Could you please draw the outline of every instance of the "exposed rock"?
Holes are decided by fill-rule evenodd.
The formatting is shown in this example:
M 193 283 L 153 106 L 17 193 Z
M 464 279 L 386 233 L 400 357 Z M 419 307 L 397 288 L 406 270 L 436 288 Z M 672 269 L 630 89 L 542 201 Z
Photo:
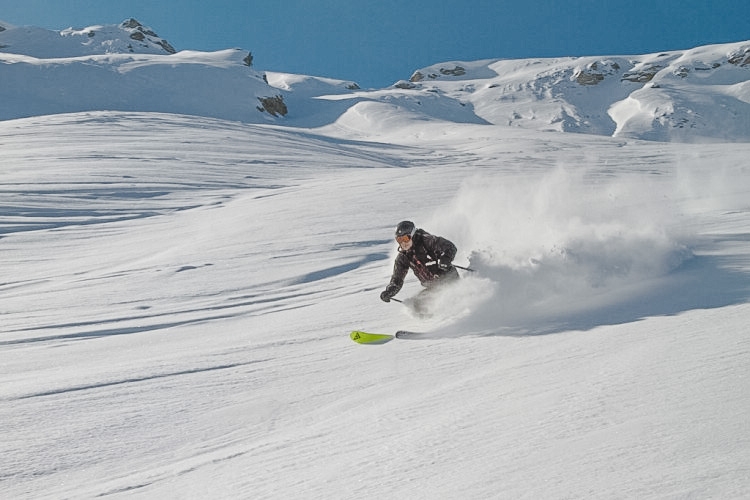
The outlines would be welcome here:
M 615 74 L 619 71 L 620 67 L 616 62 L 610 61 L 594 61 L 582 69 L 578 67 L 574 72 L 573 79 L 581 85 L 595 85 L 604 80 L 606 76 Z
M 267 112 L 276 118 L 278 115 L 285 116 L 288 112 L 287 107 L 283 100 L 283 96 L 279 95 L 275 95 L 277 96 L 257 98 L 261 102 L 261 106 L 257 107 L 258 110 L 262 112 Z
M 121 28 L 127 30 L 133 30 L 129 36 L 130 38 L 139 42 L 143 42 L 148 41 L 160 46 L 168 53 L 173 54 L 177 51 L 165 40 L 161 38 L 154 32 L 144 26 L 134 18 L 131 18 L 119 24 Z M 90 33 L 89 36 L 93 36 Z
M 674 72 L 675 75 L 680 77 L 682 78 L 686 78 L 690 72 L 690 68 L 689 68 L 685 66 L 679 66 Z
M 466 70 L 462 67 L 457 65 L 452 69 L 440 68 L 440 73 L 447 76 L 462 76 L 466 74 Z
M 165 51 L 171 54 L 177 53 L 176 49 L 172 46 L 165 40 L 161 39 L 161 40 L 156 43 L 161 46 Z
M 351 84 L 347 85 L 347 87 L 346 88 L 350 90 L 359 90 L 362 88 L 356 83 L 352 82 Z
M 251 52 L 249 52 L 247 56 L 243 59 L 243 62 L 246 66 L 251 67 L 252 67 L 253 63 L 253 56 Z
M 750 64 L 750 47 L 746 47 L 739 50 L 729 54 L 728 58 L 728 62 L 734 65 L 742 66 L 746 66 Z
M 401 80 L 394 84 L 394 87 L 402 89 L 413 89 L 417 88 L 417 85 L 409 81 Z
M 576 82 L 582 85 L 595 85 L 600 82 L 604 80 L 604 75 L 600 73 L 588 73 L 578 70 L 574 75 Z
M 436 79 L 440 77 L 440 75 L 447 76 L 462 76 L 466 74 L 466 70 L 462 67 L 457 65 L 452 68 L 439 68 L 439 73 L 441 74 L 431 73 L 426 76 L 431 79 Z M 425 80 L 425 75 L 419 71 L 415 71 L 412 75 L 409 80 L 410 82 L 415 83 Z M 399 86 L 400 83 L 395 86 Z
M 631 72 L 623 74 L 621 81 L 627 81 L 639 83 L 646 83 L 652 80 L 657 73 L 663 68 L 663 66 L 655 65 L 649 65 L 639 70 L 635 70 Z
M 121 23 L 121 27 L 130 29 L 134 29 L 140 27 L 142 27 L 142 24 L 135 19 L 131 18 Z
M 716 62 L 712 63 L 709 65 L 701 61 L 695 61 L 691 67 L 681 65 L 673 71 L 673 74 L 682 78 L 686 78 L 691 71 L 710 71 L 717 68 L 721 66 L 721 64 Z
M 4 26 L 0 25 L 0 32 L 4 31 L 7 29 Z

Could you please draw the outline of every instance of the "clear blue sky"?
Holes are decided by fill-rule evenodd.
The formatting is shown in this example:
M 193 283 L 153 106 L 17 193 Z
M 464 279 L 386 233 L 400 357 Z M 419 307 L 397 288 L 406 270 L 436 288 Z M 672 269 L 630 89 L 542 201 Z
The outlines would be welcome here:
M 601 55 L 630 55 L 689 48 L 701 45 L 750 40 L 750 16 L 746 0 L 401 0 L 67 0 L 0 0 L 0 19 L 18 26 L 36 26 L 50 29 L 79 28 L 97 24 L 117 24 L 131 16 L 148 26 L 178 49 L 210 51 L 237 47 L 253 52 L 255 69 L 314 75 L 355 81 L 365 88 L 380 88 L 410 77 L 414 70 L 437 63 L 455 60 Z

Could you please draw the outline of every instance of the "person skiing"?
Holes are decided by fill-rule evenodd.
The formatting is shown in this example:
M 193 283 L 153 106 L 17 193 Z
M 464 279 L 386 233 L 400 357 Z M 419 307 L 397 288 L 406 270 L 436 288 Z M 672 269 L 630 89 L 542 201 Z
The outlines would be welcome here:
M 450 241 L 444 238 L 430 234 L 422 229 L 418 229 L 412 221 L 401 221 L 396 228 L 395 238 L 399 246 L 394 265 L 392 276 L 389 283 L 380 295 L 381 300 L 388 303 L 401 289 L 410 268 L 425 288 L 414 300 L 413 305 L 414 309 L 420 312 L 424 311 L 427 299 L 432 292 L 441 285 L 458 279 L 458 272 L 452 263 L 457 251 L 456 246 Z

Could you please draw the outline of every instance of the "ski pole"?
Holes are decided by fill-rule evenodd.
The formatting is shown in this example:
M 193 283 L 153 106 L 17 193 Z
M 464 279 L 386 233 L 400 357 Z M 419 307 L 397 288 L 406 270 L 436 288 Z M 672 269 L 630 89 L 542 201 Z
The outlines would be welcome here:
M 476 272 L 475 270 L 470 268 L 457 265 L 453 264 L 453 267 L 455 267 L 459 269 L 466 270 L 464 271 Z
M 475 270 L 470 268 L 461 266 L 451 263 L 452 266 L 459 269 L 466 270 L 464 271 L 476 272 Z M 435 266 L 439 264 L 436 262 L 429 262 L 425 265 L 428 266 Z

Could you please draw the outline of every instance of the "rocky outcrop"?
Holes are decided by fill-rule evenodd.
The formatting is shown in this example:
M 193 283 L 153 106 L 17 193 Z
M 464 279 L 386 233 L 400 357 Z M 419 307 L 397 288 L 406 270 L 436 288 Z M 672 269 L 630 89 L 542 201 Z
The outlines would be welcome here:
M 462 67 L 457 65 L 455 67 L 451 69 L 441 68 L 439 70 L 442 75 L 449 76 L 462 76 L 466 74 L 466 70 Z
M 262 105 L 256 108 L 261 112 L 267 112 L 275 117 L 287 115 L 288 111 L 287 107 L 281 95 L 278 95 L 270 97 L 259 97 L 258 99 Z
M 446 76 L 464 76 L 466 73 L 466 69 L 456 64 L 453 68 L 439 68 L 438 73 L 431 73 L 427 75 L 427 78 L 436 79 L 440 77 L 441 75 Z M 409 81 L 413 83 L 417 83 L 425 79 L 425 75 L 419 71 L 417 71 L 410 77 Z
M 172 54 L 176 53 L 176 50 L 165 40 L 161 38 L 154 32 L 144 26 L 134 18 L 130 18 L 120 24 L 120 28 L 130 32 L 129 38 L 135 41 L 145 43 L 151 42 L 163 48 L 167 53 Z M 89 36 L 94 36 L 90 34 Z
M 728 63 L 739 66 L 745 66 L 750 65 L 750 47 L 743 47 L 743 48 L 733 52 L 729 54 L 728 59 Z
M 615 74 L 620 70 L 620 65 L 615 62 L 609 61 L 591 62 L 583 68 L 576 68 L 574 71 L 573 78 L 579 85 L 595 85 L 604 80 L 604 77 Z
M 716 62 L 709 65 L 704 64 L 696 61 L 696 63 L 690 66 L 681 65 L 674 70 L 673 74 L 682 78 L 686 78 L 691 72 L 695 71 L 699 72 L 704 71 L 710 71 L 717 68 L 721 66 L 721 64 Z
M 646 65 L 644 68 L 636 69 L 624 74 L 621 80 L 624 81 L 628 81 L 636 83 L 646 83 L 651 81 L 658 72 L 665 67 L 658 65 Z
M 424 80 L 424 75 L 419 71 L 415 71 L 412 75 L 409 80 L 411 82 L 416 83 L 421 81 Z
M 394 87 L 402 89 L 409 90 L 417 88 L 417 85 L 411 81 L 400 80 L 393 85 Z

